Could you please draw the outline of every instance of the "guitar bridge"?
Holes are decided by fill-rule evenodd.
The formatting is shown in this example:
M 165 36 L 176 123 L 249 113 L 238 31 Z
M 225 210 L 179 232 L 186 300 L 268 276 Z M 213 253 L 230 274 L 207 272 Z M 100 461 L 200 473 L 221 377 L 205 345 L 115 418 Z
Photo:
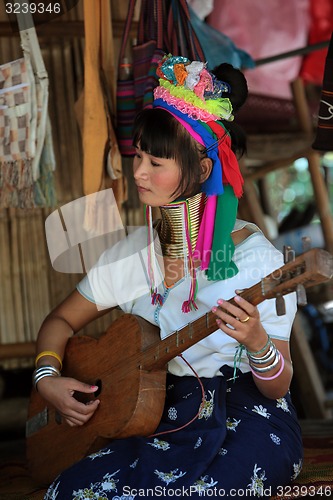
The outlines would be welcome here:
M 33 434 L 37 432 L 48 424 L 48 409 L 46 406 L 42 411 L 35 415 L 26 422 L 26 437 L 30 437 Z

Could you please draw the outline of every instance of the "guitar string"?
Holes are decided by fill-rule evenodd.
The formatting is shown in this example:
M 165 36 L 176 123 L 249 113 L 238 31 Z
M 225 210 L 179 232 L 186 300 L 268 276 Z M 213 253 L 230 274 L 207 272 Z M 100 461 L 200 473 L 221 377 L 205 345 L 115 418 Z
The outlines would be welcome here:
M 144 351 L 144 355 L 148 357 L 148 361 L 150 357 L 153 359 L 155 358 L 154 354 L 157 348 L 161 347 L 161 342 L 166 344 L 172 340 L 172 336 L 179 333 L 183 331 L 183 336 L 187 337 L 188 333 L 186 329 L 191 324 L 188 324 L 178 330 L 173 331 L 168 334 L 164 339 L 158 339 L 147 347 Z M 213 314 L 210 310 L 205 313 L 192 322 L 195 323 L 200 321 L 206 321 L 208 324 L 207 328 L 210 328 L 210 325 Z M 246 300 L 251 301 L 252 297 L 256 297 L 257 293 L 254 289 L 252 292 L 248 293 L 249 289 L 242 295 L 246 295 Z M 228 302 L 236 305 L 232 298 Z
M 202 402 L 199 408 L 197 415 L 186 424 L 179 428 L 174 430 L 162 432 L 158 434 L 152 434 L 150 437 L 156 436 L 160 434 L 164 434 L 170 432 L 174 432 L 183 428 L 187 426 L 197 418 L 200 413 L 201 406 L 204 401 L 204 391 L 203 386 L 200 379 L 198 375 L 190 364 L 184 358 L 181 353 L 180 355 L 177 355 L 182 358 L 192 371 L 198 380 L 201 387 L 202 393 Z M 251 303 L 251 298 L 257 296 L 256 285 L 246 290 L 243 296 L 245 295 L 247 300 Z M 153 343 L 146 349 L 142 353 L 149 357 L 150 353 L 154 353 L 156 346 L 159 346 L 161 342 L 160 338 L 159 340 Z M 127 375 L 131 372 L 136 373 L 138 366 L 135 362 L 130 369 L 127 362 L 123 368 Z M 212 315 L 213 314 L 209 311 L 199 318 L 199 320 L 203 318 L 208 315 Z M 174 333 L 178 333 L 175 331 L 168 335 L 166 338 L 167 340 Z M 234 299 L 230 299 L 229 302 L 232 303 Z M 132 356 L 132 359 L 136 357 L 136 355 Z
M 152 361 L 156 360 L 156 350 L 161 347 L 161 342 L 166 341 L 166 346 L 174 334 L 178 334 L 184 330 L 182 335 L 186 336 L 188 332 L 185 332 L 186 326 L 179 330 L 172 332 L 166 336 L 163 340 L 159 339 L 152 343 L 146 348 L 142 351 L 142 355 L 146 358 L 146 361 L 152 360 Z M 251 302 L 251 299 L 257 297 L 257 291 L 249 288 L 243 294 L 249 302 Z M 194 321 L 198 321 L 203 320 L 207 315 L 212 318 L 213 312 L 209 311 L 204 314 Z M 137 371 L 137 364 L 133 368 L 129 368 L 128 362 L 124 367 L 128 374 L 130 370 L 131 371 Z M 232 298 L 231 300 L 230 298 L 229 303 L 234 303 Z M 145 364 L 142 365 L 143 369 L 145 368 Z
M 188 426 L 198 418 L 200 414 L 202 408 L 205 403 L 205 396 L 204 387 L 197 373 L 188 361 L 184 358 L 182 354 L 178 355 L 184 361 L 194 374 L 198 381 L 199 382 L 202 394 L 202 398 L 197 414 L 189 421 L 185 424 L 175 429 L 173 429 L 151 434 L 152 435 L 146 436 L 149 438 L 155 437 L 180 431 Z M 251 298 L 256 295 L 256 286 L 253 290 L 249 289 L 243 294 L 246 295 L 246 300 L 250 301 Z M 208 312 L 198 319 L 200 319 L 210 313 Z M 234 302 L 233 299 L 228 300 L 230 303 Z M 177 332 L 172 332 L 175 333 Z
M 201 410 L 201 409 L 205 402 L 205 396 L 204 387 L 197 373 L 188 361 L 184 358 L 182 354 L 178 356 L 183 359 L 183 360 L 188 366 L 191 369 L 198 381 L 200 386 L 202 395 L 202 399 L 197 413 L 192 419 L 185 424 L 177 428 L 156 433 L 154 433 L 146 437 L 150 438 L 179 431 L 190 425 L 193 422 L 199 417 Z
M 258 283 L 243 291 L 239 295 L 252 304 L 256 306 L 266 299 L 263 293 L 263 289 L 264 285 L 262 282 Z M 160 345 L 161 339 L 159 339 L 148 347 L 145 354 L 149 356 L 149 352 L 154 351 Z M 176 330 L 167 335 L 164 340 L 170 339 L 173 335 L 179 333 L 186 328 L 187 325 L 179 330 Z M 194 322 L 201 320 L 206 316 L 206 319 L 208 316 L 208 323 L 210 320 L 209 316 L 213 314 L 209 311 L 204 314 L 198 318 Z M 237 306 L 233 298 L 232 298 L 227 301 L 231 304 Z M 273 274 L 280 269 L 274 271 L 268 276 L 265 278 L 271 277 L 271 279 L 275 279 L 274 278 Z M 261 295 L 258 300 L 258 288 L 260 289 L 261 284 Z M 281 277 L 280 275 L 279 280 L 281 284 Z M 252 300 L 256 298 L 257 300 Z M 185 332 L 185 337 L 187 334 Z M 284 295 L 284 293 L 281 294 Z

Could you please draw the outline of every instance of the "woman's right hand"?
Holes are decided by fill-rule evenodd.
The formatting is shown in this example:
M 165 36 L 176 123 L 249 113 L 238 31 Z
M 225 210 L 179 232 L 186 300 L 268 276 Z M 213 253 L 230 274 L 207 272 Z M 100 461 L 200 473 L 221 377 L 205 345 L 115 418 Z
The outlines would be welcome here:
M 38 391 L 41 396 L 55 407 L 69 426 L 79 426 L 83 425 L 93 416 L 99 405 L 100 400 L 96 399 L 93 399 L 86 403 L 79 402 L 74 396 L 74 392 L 79 392 L 93 395 L 98 388 L 98 386 L 92 386 L 81 382 L 73 378 L 65 377 L 43 377 L 38 383 Z

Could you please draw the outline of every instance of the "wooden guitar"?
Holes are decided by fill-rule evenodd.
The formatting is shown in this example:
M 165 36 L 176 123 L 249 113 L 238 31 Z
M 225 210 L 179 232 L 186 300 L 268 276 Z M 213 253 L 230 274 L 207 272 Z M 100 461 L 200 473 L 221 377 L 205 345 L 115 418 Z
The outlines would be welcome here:
M 99 339 L 85 336 L 75 336 L 70 339 L 67 346 L 64 361 L 63 375 L 72 377 L 89 384 L 99 385 L 99 391 L 90 398 L 98 396 L 101 402 L 94 416 L 82 427 L 71 427 L 64 423 L 57 411 L 46 404 L 36 391 L 32 390 L 26 428 L 26 440 L 28 465 L 32 475 L 40 484 L 49 484 L 57 474 L 88 454 L 98 450 L 113 439 L 137 435 L 148 435 L 154 432 L 159 423 L 163 411 L 165 395 L 166 366 L 169 361 L 217 329 L 214 313 L 209 312 L 160 341 L 158 328 L 137 316 L 125 314 L 115 321 Z M 241 295 L 253 305 L 257 305 L 266 299 L 277 298 L 294 291 L 300 291 L 328 280 L 332 277 L 333 267 L 332 256 L 324 250 L 312 249 L 286 264 L 263 279 L 257 284 L 243 291 Z

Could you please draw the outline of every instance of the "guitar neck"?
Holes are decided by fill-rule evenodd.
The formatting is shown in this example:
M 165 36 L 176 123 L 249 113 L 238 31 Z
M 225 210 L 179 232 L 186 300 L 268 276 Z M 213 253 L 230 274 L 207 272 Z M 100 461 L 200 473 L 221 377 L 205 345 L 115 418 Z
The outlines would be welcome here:
M 212 333 L 218 328 L 216 324 L 216 315 L 209 311 L 193 322 L 189 323 L 182 328 L 172 333 L 165 338 L 149 346 L 144 352 L 142 358 L 144 368 L 148 370 L 162 368 L 172 359 L 193 345 L 206 337 Z M 259 294 L 260 290 L 260 285 L 257 285 L 239 294 L 246 300 L 248 300 L 254 305 L 259 304 L 263 299 L 259 300 L 262 296 Z M 234 299 L 227 301 L 234 304 Z M 259 301 L 253 301 L 256 297 Z
M 258 283 L 242 291 L 239 295 L 255 306 L 267 299 L 274 298 L 280 299 L 283 295 L 327 281 L 332 277 L 332 256 L 323 250 L 315 249 L 299 256 L 267 276 Z M 165 339 L 157 341 L 149 346 L 142 354 L 142 368 L 147 370 L 163 368 L 169 361 L 193 345 L 217 330 L 216 315 L 209 311 L 201 317 L 169 335 Z M 233 298 L 227 302 L 234 304 Z M 284 314 L 282 303 L 282 309 L 279 314 Z

